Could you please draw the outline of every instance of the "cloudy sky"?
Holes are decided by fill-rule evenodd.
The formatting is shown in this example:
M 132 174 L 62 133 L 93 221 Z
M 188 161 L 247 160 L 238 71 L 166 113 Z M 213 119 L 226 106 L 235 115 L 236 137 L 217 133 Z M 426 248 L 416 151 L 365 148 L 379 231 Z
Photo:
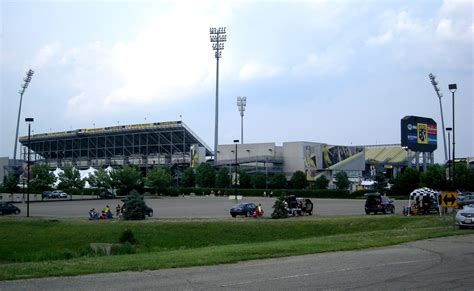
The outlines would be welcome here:
M 33 133 L 138 123 L 182 120 L 210 146 L 214 146 L 214 119 L 216 63 L 209 38 L 209 27 L 227 26 L 227 40 L 220 64 L 220 93 L 219 144 L 227 144 L 240 137 L 240 117 L 236 104 L 236 96 L 247 96 L 247 105 L 244 120 L 244 139 L 245 143 L 303 141 L 348 145 L 400 143 L 400 120 L 407 114 L 433 118 L 441 129 L 439 102 L 427 75 L 434 72 L 440 84 L 446 126 L 452 126 L 452 100 L 447 84 L 457 82 L 456 102 L 456 156 L 474 156 L 473 49 L 474 30 L 473 17 L 473 0 L 430 0 L 264 1 L 83 1 L 1 0 L 1 99 L 0 156 L 13 156 L 13 146 L 19 100 L 18 92 L 27 68 L 36 72 L 24 96 L 21 120 L 34 116 Z M 435 158 L 438 163 L 445 160 L 440 132 Z M 20 135 L 27 135 L 27 125 L 21 121 Z

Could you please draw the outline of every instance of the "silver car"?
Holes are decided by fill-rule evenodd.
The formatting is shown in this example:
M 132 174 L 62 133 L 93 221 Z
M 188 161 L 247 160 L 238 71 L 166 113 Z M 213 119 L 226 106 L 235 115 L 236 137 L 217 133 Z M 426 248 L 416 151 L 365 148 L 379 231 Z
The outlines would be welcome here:
M 455 218 L 455 223 L 460 227 L 458 228 L 474 227 L 474 204 L 472 204 L 464 206 L 464 208 L 458 211 Z

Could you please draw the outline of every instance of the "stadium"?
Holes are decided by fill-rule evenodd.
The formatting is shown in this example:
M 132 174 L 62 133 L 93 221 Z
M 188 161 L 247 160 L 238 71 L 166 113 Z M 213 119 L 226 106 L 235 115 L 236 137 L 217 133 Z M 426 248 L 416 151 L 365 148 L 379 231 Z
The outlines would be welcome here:
M 28 142 L 28 135 L 18 138 L 23 147 L 24 160 L 27 160 L 27 148 L 31 148 L 31 161 L 48 164 L 51 169 L 73 166 L 79 169 L 86 169 L 90 167 L 111 166 L 118 166 L 126 164 L 132 164 L 144 168 L 150 167 L 155 165 L 170 166 L 176 165 L 180 166 L 189 165 L 191 161 L 191 147 L 195 148 L 201 162 L 205 161 L 205 157 L 212 155 L 211 149 L 186 125 L 181 121 L 162 122 L 123 125 L 99 128 L 89 128 L 58 132 L 43 133 L 31 135 Z

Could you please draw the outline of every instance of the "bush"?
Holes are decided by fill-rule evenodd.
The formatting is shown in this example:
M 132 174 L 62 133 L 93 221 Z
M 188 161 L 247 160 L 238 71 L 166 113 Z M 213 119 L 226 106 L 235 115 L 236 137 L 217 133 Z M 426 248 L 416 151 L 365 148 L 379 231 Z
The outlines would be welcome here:
M 131 243 L 127 242 L 124 243 L 120 245 L 116 245 L 114 244 L 111 251 L 113 255 L 133 254 L 136 253 L 136 249 L 135 248 Z
M 285 195 L 283 194 L 278 197 L 278 198 L 275 202 L 273 208 L 274 210 L 271 216 L 274 219 L 288 218 L 288 212 L 287 208 L 285 204 Z
M 124 202 L 124 214 L 123 216 L 125 220 L 144 220 L 145 218 L 145 212 L 147 208 L 143 198 L 137 191 L 133 190 L 127 195 L 127 196 Z
M 120 244 L 121 243 L 125 243 L 127 242 L 131 244 L 136 244 L 137 242 L 137 241 L 132 230 L 128 229 L 124 230 L 126 231 L 123 231 L 119 239 Z

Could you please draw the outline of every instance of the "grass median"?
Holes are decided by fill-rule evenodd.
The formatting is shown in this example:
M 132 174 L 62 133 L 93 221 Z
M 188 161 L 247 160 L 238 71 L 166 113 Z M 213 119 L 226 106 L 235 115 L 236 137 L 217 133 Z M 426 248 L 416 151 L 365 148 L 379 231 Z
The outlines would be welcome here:
M 437 216 L 414 217 L 392 216 L 340 216 L 336 217 L 299 217 L 282 220 L 258 219 L 180 220 L 152 220 L 137 222 L 110 220 L 106 221 L 30 219 L 22 218 L 6 218 L 0 220 L 0 227 L 2 234 L 0 238 L 0 280 L 5 280 L 36 277 L 59 276 L 125 271 L 130 270 L 134 271 L 228 263 L 246 260 L 268 258 L 333 251 L 348 250 L 391 245 L 414 240 L 451 235 L 462 234 L 467 232 L 443 227 L 441 220 Z M 116 254 L 106 256 L 92 252 L 89 243 L 105 243 L 118 244 L 121 233 L 131 229 L 137 241 L 132 254 Z

